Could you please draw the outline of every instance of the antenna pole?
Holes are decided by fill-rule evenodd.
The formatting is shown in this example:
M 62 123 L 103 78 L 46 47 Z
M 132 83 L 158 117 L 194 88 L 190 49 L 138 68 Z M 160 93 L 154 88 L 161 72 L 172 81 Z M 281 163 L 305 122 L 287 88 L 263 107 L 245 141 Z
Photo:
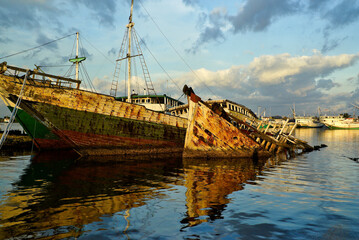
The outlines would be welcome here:
M 128 35 L 129 39 L 128 40 L 128 51 L 127 55 L 128 63 L 128 89 L 127 94 L 128 92 L 128 97 L 127 102 L 131 103 L 131 36 L 132 28 L 134 25 L 133 21 L 132 23 L 133 4 L 134 0 L 132 0 L 131 3 L 131 9 L 130 13 L 129 22 L 127 26 L 128 30 L 129 28 Z

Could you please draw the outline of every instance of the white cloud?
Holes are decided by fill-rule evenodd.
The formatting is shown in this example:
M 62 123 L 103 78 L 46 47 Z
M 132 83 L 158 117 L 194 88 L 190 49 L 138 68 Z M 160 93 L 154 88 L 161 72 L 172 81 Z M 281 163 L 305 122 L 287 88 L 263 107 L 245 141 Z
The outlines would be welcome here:
M 287 109 L 286 105 L 296 102 L 308 103 L 340 105 L 343 106 L 343 102 L 353 100 L 348 93 L 342 95 L 330 95 L 329 90 L 339 85 L 331 80 L 327 80 L 323 83 L 323 77 L 327 77 L 334 72 L 352 66 L 359 58 L 359 54 L 344 54 L 333 56 L 326 56 L 316 52 L 311 56 L 292 56 L 287 53 L 276 55 L 265 55 L 260 57 L 254 58 L 252 62 L 247 65 L 233 66 L 230 68 L 216 71 L 212 71 L 202 68 L 195 71 L 195 77 L 193 73 L 187 73 L 176 79 L 176 82 L 184 84 L 186 83 L 193 87 L 195 92 L 204 96 L 213 98 L 207 89 L 208 86 L 215 94 L 221 96 L 220 98 L 228 98 L 244 104 L 261 105 L 266 104 L 270 105 L 275 103 Z M 311 104 L 307 107 L 313 107 Z
M 101 78 L 95 77 L 92 82 L 97 92 L 103 93 L 108 95 L 111 88 L 111 83 L 112 79 L 110 80 L 111 79 L 107 76 L 105 76 Z
M 254 59 L 254 61 L 248 66 L 248 71 L 253 78 L 258 82 L 262 84 L 277 84 L 289 81 L 298 78 L 300 78 L 304 75 L 311 77 L 327 76 L 329 74 L 338 69 L 345 68 L 353 64 L 358 59 L 359 55 L 357 54 L 343 54 L 335 56 L 325 56 L 321 54 L 316 54 L 312 56 L 306 56 L 292 57 L 289 53 L 273 56 L 262 56 Z

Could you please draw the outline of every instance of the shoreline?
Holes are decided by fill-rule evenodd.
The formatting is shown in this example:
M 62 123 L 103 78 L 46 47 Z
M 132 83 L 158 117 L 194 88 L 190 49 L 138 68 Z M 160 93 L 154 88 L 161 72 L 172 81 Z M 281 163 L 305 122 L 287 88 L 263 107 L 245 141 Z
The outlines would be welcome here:
M 33 143 L 32 138 L 27 135 L 19 135 L 9 134 L 6 139 L 1 149 L 1 152 L 5 151 L 9 152 L 10 151 L 22 151 L 31 150 L 31 148 L 33 147 Z M 0 138 L 2 137 L 3 133 L 0 133 Z M 36 149 L 36 147 L 34 144 L 34 149 Z

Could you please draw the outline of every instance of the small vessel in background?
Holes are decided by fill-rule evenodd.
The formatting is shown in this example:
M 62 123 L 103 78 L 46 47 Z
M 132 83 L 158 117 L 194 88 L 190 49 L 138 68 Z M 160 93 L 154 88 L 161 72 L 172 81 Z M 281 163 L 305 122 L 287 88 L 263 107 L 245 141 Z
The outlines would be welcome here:
M 321 116 L 321 121 L 330 129 L 359 129 L 359 122 L 357 119 L 351 118 L 345 118 L 341 115 L 337 116 Z
M 331 116 L 323 115 L 324 116 L 320 116 L 319 119 L 320 122 L 326 125 L 328 124 L 330 125 L 334 123 L 344 121 L 345 119 L 343 115 L 336 115 Z
M 295 105 L 293 105 L 293 108 L 290 108 L 292 112 L 295 123 L 295 125 L 296 123 L 298 128 L 321 128 L 325 125 L 321 122 L 320 122 L 318 117 L 314 116 L 305 116 L 305 113 L 304 116 L 299 116 L 296 114 Z M 319 111 L 319 107 L 318 109 L 318 113 L 320 116 Z
M 295 116 L 295 123 L 296 123 L 298 128 L 320 128 L 324 126 L 324 124 L 320 122 L 318 118 L 317 117 L 309 116 Z

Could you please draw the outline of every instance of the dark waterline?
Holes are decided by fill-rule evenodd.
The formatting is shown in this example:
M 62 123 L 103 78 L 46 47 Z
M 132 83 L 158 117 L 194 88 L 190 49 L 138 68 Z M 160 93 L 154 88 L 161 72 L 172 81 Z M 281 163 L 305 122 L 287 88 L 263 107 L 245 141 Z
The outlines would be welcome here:
M 126 160 L 113 158 L 99 158 L 83 160 L 73 159 L 69 156 L 54 154 L 39 155 L 31 160 L 29 155 L 22 156 L 0 157 L 0 239 L 172 239 L 359 239 L 358 217 L 359 213 L 359 167 L 358 156 L 359 130 L 341 130 L 297 129 L 295 135 L 314 145 L 327 144 L 326 148 L 286 160 L 280 157 L 264 160 L 254 161 L 250 159 L 205 161 L 201 160 L 185 160 L 178 156 L 172 156 L 161 159 Z

